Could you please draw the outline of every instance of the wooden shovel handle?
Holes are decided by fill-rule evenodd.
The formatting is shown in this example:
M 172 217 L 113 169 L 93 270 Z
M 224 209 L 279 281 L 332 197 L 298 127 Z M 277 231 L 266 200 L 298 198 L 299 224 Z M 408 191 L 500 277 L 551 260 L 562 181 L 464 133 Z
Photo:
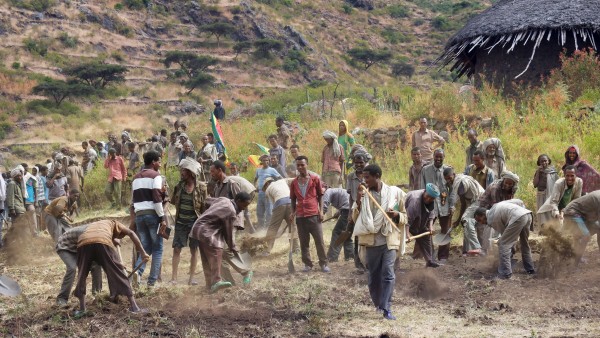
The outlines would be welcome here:
M 433 232 L 431 231 L 427 231 L 429 232 L 422 233 L 414 236 L 410 236 L 406 241 L 407 242 L 420 238 L 431 235 L 433 235 Z

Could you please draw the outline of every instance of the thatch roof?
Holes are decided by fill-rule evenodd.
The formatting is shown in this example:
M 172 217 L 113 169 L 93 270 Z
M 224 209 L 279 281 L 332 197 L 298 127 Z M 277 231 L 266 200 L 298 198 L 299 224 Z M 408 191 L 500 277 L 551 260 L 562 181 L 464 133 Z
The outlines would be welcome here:
M 539 45 L 546 41 L 554 41 L 563 46 L 570 39 L 574 39 L 576 49 L 580 48 L 577 41 L 582 41 L 597 50 L 594 34 L 600 33 L 600 1 L 596 0 L 501 0 L 490 8 L 473 18 L 458 32 L 447 43 L 444 54 L 439 57 L 437 62 L 441 62 L 442 67 L 450 63 L 455 62 L 452 68 L 458 70 L 459 75 L 467 74 L 471 75 L 473 71 L 473 65 L 470 61 L 474 51 L 483 48 L 490 53 L 495 48 L 504 49 L 506 53 L 510 53 L 519 42 L 524 45 L 533 43 L 531 62 Z M 529 64 L 522 73 L 518 77 L 528 69 Z

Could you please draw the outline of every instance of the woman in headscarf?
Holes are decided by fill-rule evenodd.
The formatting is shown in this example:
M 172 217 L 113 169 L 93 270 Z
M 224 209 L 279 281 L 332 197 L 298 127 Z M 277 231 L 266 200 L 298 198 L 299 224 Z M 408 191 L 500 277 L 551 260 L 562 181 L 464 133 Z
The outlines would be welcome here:
M 600 189 L 600 173 L 588 163 L 580 157 L 580 153 L 579 148 L 575 145 L 571 145 L 565 153 L 565 158 L 566 164 L 562 167 L 563 172 L 567 166 L 571 165 L 575 166 L 576 170 L 576 176 L 582 179 L 583 183 L 582 193 L 583 195 L 590 192 Z
M 338 139 L 337 137 L 338 143 L 342 146 L 344 153 L 344 159 L 346 163 L 346 168 L 350 168 L 352 166 L 352 162 L 350 156 L 350 152 L 355 143 L 355 139 L 353 135 L 349 131 L 349 124 L 347 120 L 340 120 L 339 126 Z
M 328 144 L 323 148 L 321 161 L 322 163 L 322 178 L 324 183 L 333 188 L 337 188 L 341 186 L 342 166 L 344 162 L 344 152 L 342 147 L 338 142 L 336 134 L 330 131 L 325 131 L 322 136 Z
M 494 177 L 500 177 L 505 170 L 507 170 L 505 163 L 505 157 L 501 142 L 498 138 L 490 138 L 483 142 L 483 150 L 485 153 L 485 163 L 487 167 L 491 169 L 494 173 Z
M 543 154 L 538 157 L 537 162 L 538 168 L 534 174 L 533 183 L 534 186 L 537 190 L 537 209 L 538 211 L 550 195 L 551 196 L 554 183 L 559 179 L 558 174 L 554 166 L 551 165 L 552 162 L 548 155 Z M 543 215 L 538 215 L 538 220 L 541 225 L 549 220 Z

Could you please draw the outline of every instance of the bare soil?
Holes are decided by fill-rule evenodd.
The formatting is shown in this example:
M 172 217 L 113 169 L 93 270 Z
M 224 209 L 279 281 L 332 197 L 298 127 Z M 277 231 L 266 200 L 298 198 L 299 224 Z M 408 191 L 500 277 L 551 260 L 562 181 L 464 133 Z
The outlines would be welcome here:
M 279 239 L 270 257 L 254 257 L 255 273 L 253 283 L 246 287 L 241 286 L 241 276 L 234 275 L 239 285 L 214 295 L 206 293 L 201 273 L 197 275 L 200 286 L 186 286 L 190 252 L 183 250 L 177 286 L 170 283 L 172 249 L 170 241 L 165 243 L 162 277 L 164 282 L 151 290 L 143 286 L 135 292 L 139 305 L 150 310 L 148 315 L 129 314 L 125 298 L 118 305 L 107 301 L 107 285 L 98 297 L 87 296 L 89 316 L 75 320 L 72 313 L 77 307 L 76 299 L 71 298 L 68 308 L 56 308 L 55 300 L 64 271 L 63 263 L 53 251 L 52 240 L 46 235 L 30 240 L 20 253 L 23 258 L 18 264 L 8 265 L 6 250 L 0 254 L 0 272 L 17 280 L 24 291 L 20 297 L 0 299 L 0 333 L 7 336 L 86 337 L 134 337 L 144 336 L 167 337 L 302 337 L 313 336 L 336 337 L 459 337 L 596 337 L 600 335 L 600 308 L 596 305 L 600 300 L 599 274 L 600 256 L 596 243 L 590 244 L 586 254 L 587 262 L 576 269 L 557 275 L 550 279 L 526 275 L 518 262 L 511 280 L 493 280 L 495 260 L 491 257 L 465 258 L 459 256 L 460 250 L 454 245 L 449 263 L 437 269 L 425 269 L 423 261 L 404 256 L 401 261 L 401 271 L 397 273 L 393 309 L 398 321 L 385 321 L 372 305 L 367 290 L 367 275 L 356 275 L 353 262 L 330 263 L 332 274 L 318 272 L 287 274 L 288 238 Z M 131 244 L 128 240 L 122 249 L 126 265 L 131 266 Z M 298 271 L 302 266 L 297 253 L 293 258 Z M 326 225 L 325 235 L 328 239 L 333 221 Z M 539 250 L 533 256 L 538 263 Z

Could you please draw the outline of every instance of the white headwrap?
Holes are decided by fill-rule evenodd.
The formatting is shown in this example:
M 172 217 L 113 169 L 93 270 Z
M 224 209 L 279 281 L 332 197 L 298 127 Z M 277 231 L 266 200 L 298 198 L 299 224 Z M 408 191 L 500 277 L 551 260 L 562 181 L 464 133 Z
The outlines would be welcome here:
M 17 167 L 12 170 L 11 170 L 10 174 L 11 178 L 13 178 L 19 175 L 22 175 L 22 172 L 20 168 L 19 167 L 21 166 L 17 166 Z
M 501 177 L 502 179 L 507 178 L 515 182 L 515 183 L 519 183 L 519 176 L 509 171 L 504 171 L 501 175 Z
M 333 154 L 337 159 L 340 155 L 341 157 L 341 152 L 339 144 L 337 139 L 337 135 L 331 131 L 327 130 L 321 135 L 325 138 L 329 138 L 333 139 L 332 149 L 333 153 Z
M 186 157 L 179 162 L 179 167 L 191 171 L 198 178 L 201 172 L 201 165 L 195 160 L 191 158 Z

